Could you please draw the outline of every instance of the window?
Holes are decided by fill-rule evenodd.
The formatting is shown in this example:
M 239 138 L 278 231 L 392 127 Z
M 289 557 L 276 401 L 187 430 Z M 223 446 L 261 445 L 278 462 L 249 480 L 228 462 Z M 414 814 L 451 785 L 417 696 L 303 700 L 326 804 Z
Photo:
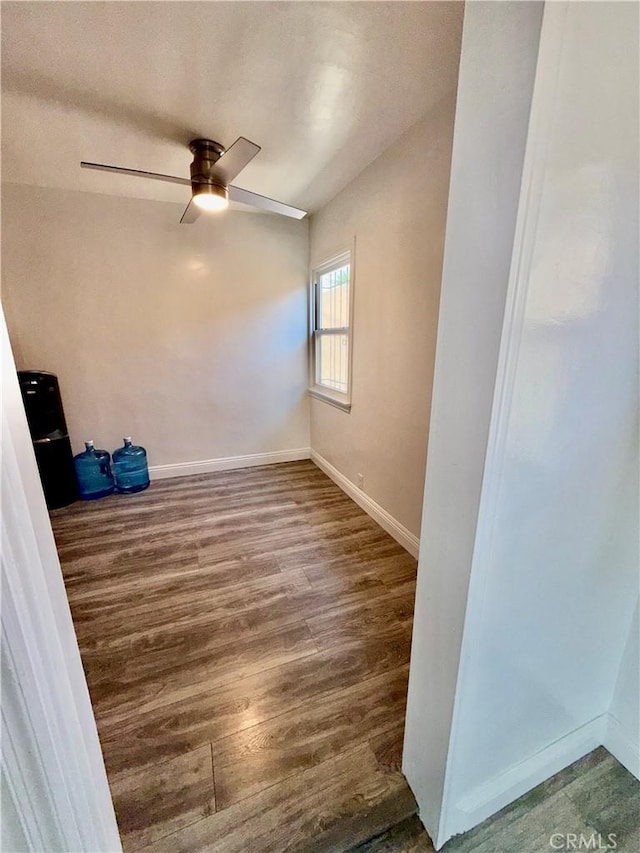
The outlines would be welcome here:
M 311 394 L 348 410 L 350 405 L 351 347 L 352 277 L 351 251 L 347 251 L 316 268 L 312 277 L 312 373 Z

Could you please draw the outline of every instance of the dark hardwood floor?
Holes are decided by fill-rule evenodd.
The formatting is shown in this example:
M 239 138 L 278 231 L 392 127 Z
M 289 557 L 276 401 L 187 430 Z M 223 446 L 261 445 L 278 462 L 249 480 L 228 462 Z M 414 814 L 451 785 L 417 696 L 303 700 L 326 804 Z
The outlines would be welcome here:
M 146 492 L 75 505 L 52 513 L 53 526 L 95 713 L 125 851 L 219 851 L 225 853 L 345 850 L 410 815 L 416 806 L 400 770 L 416 567 L 416 562 L 309 461 L 157 482 Z

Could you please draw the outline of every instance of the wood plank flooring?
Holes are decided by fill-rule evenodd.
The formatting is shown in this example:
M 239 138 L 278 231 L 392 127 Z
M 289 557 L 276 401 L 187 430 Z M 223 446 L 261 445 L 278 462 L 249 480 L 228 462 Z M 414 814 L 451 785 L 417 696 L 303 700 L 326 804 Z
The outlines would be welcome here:
M 52 520 L 125 850 L 276 853 L 346 849 L 412 814 L 416 807 L 400 769 L 416 568 L 416 562 L 309 461 L 157 482 L 141 494 L 80 503 L 52 512 Z

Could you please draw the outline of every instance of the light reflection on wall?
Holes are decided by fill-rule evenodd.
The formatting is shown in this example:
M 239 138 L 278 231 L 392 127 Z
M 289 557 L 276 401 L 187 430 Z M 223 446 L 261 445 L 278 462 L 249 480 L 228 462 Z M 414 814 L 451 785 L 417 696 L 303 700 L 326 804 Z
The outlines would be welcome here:
M 201 259 L 196 258 L 192 258 L 186 263 L 187 268 L 191 273 L 196 274 L 203 276 L 209 273 L 209 267 L 207 263 Z

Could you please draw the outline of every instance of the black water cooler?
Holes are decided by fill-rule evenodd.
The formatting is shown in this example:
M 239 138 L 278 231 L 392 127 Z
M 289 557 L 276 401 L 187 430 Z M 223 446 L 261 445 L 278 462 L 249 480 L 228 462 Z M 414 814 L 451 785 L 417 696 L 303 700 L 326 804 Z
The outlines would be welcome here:
M 18 377 L 41 480 L 48 508 L 53 509 L 65 506 L 79 499 L 73 463 L 73 456 L 64 415 L 57 377 L 50 373 L 38 371 L 18 371 Z

